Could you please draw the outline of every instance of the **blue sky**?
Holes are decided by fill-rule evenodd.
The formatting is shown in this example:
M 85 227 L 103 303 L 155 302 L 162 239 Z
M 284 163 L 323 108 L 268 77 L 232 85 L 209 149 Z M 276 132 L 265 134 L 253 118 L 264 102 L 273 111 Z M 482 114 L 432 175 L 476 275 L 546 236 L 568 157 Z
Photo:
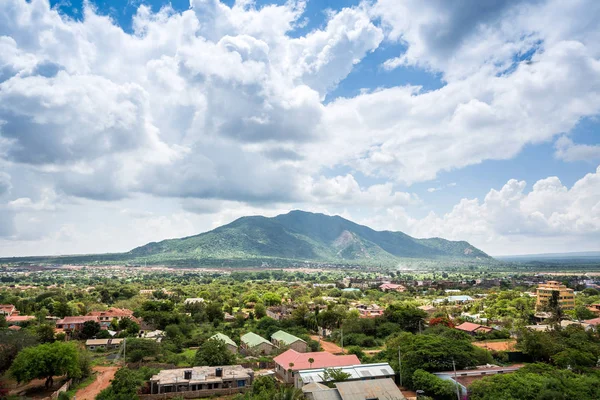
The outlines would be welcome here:
M 440 236 L 455 240 L 467 240 L 491 254 L 599 250 L 600 236 L 600 119 L 600 7 L 592 0 L 566 4 L 554 0 L 482 3 L 474 0 L 456 2 L 404 0 L 342 1 L 241 1 L 195 0 L 151 1 L 89 0 L 8 0 L 0 4 L 0 246 L 1 256 L 122 251 L 153 240 L 199 233 L 247 214 L 275 215 L 296 208 L 341 215 L 377 229 L 400 230 L 419 237 Z M 142 30 L 134 33 L 134 19 Z

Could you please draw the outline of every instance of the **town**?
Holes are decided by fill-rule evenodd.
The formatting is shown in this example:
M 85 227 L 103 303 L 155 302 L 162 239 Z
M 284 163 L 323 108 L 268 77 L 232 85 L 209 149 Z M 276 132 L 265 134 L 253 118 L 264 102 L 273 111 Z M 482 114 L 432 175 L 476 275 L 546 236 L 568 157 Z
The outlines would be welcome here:
M 474 275 L 427 272 L 418 273 L 268 270 L 252 271 L 170 271 L 117 267 L 57 268 L 26 268 L 16 272 L 5 268 L 0 274 L 0 322 L 2 387 L 3 395 L 32 398 L 162 399 L 166 398 L 281 399 L 455 399 L 525 398 L 560 383 L 562 392 L 585 390 L 589 398 L 598 398 L 597 369 L 600 358 L 600 280 L 593 274 L 548 275 L 516 273 L 497 277 L 480 278 Z

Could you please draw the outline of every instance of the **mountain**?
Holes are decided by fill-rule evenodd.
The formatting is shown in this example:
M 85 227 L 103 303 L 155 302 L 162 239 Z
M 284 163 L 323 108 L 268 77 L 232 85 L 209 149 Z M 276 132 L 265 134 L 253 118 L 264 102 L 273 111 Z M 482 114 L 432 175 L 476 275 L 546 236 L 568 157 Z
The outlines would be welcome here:
M 464 241 L 449 241 L 441 238 L 417 239 L 401 232 L 383 231 L 376 231 L 368 227 L 354 223 L 341 217 L 298 211 L 292 212 L 271 218 L 256 216 L 242 217 L 231 223 L 202 234 L 179 239 L 172 239 L 151 243 L 134 249 L 123 255 L 127 258 L 152 262 L 165 262 L 181 260 L 211 260 L 216 262 L 220 260 L 246 260 L 251 259 L 270 260 L 287 260 L 344 263 L 398 263 L 402 258 L 425 259 L 437 259 L 448 258 L 470 260 L 493 260 L 487 254 Z

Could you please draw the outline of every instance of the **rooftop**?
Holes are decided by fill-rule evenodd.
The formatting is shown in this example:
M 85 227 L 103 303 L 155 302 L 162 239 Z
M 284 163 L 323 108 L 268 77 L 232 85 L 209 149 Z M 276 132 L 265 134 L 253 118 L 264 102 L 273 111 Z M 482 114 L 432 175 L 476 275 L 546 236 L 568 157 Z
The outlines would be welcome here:
M 385 379 L 380 379 L 360 381 L 339 382 L 335 384 L 337 390 L 342 400 L 354 400 L 377 399 L 388 399 L 401 400 L 405 399 L 401 392 L 392 379 L 389 378 Z
M 291 362 L 294 364 L 293 370 L 301 370 L 315 368 L 326 368 L 351 366 L 360 364 L 360 361 L 356 355 L 337 355 L 327 352 L 315 352 L 301 353 L 291 349 L 290 349 L 274 358 L 274 362 L 287 368 Z M 310 358 L 314 359 L 312 363 L 307 362 Z
M 115 339 L 90 339 L 85 342 L 86 346 L 91 346 L 110 345 L 120 345 L 123 341 L 125 339 L 119 338 Z
M 377 363 L 373 364 L 346 366 L 339 368 L 345 373 L 350 374 L 349 380 L 355 380 L 394 376 L 394 372 L 388 363 Z M 305 384 L 313 382 L 323 382 L 324 368 L 301 370 L 297 372 L 301 381 Z
M 230 366 L 212 366 L 214 367 L 204 366 L 198 367 L 163 370 L 151 377 L 150 381 L 158 383 L 160 385 L 166 385 L 180 383 L 211 383 L 237 379 L 247 379 L 254 374 L 252 370 L 248 368 L 244 368 L 239 365 L 234 365 Z M 186 371 L 192 371 L 192 379 L 184 379 Z M 216 376 L 216 368 L 221 368 L 223 373 L 221 378 Z
M 289 345 L 295 342 L 300 341 L 305 343 L 305 341 L 299 338 L 284 331 L 280 330 L 272 334 L 271 338 L 276 340 L 286 345 Z
M 241 341 L 250 347 L 254 347 L 263 343 L 266 343 L 272 346 L 273 346 L 271 342 L 270 342 L 264 338 L 252 332 L 249 332 L 241 336 Z
M 224 342 L 229 345 L 237 347 L 237 345 L 231 338 L 224 334 L 219 332 L 219 333 L 216 334 L 210 337 L 210 339 L 215 339 L 220 340 Z

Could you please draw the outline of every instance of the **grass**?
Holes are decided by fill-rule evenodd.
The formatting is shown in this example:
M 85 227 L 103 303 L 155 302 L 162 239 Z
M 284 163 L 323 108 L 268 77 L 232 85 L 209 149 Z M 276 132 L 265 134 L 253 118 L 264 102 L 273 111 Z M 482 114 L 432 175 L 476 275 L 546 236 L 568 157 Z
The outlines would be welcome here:
M 65 393 L 71 398 L 74 396 L 77 391 L 88 386 L 93 383 L 96 379 L 96 374 L 94 371 L 91 375 L 84 380 L 79 382 L 76 384 L 70 387 L 70 389 Z

